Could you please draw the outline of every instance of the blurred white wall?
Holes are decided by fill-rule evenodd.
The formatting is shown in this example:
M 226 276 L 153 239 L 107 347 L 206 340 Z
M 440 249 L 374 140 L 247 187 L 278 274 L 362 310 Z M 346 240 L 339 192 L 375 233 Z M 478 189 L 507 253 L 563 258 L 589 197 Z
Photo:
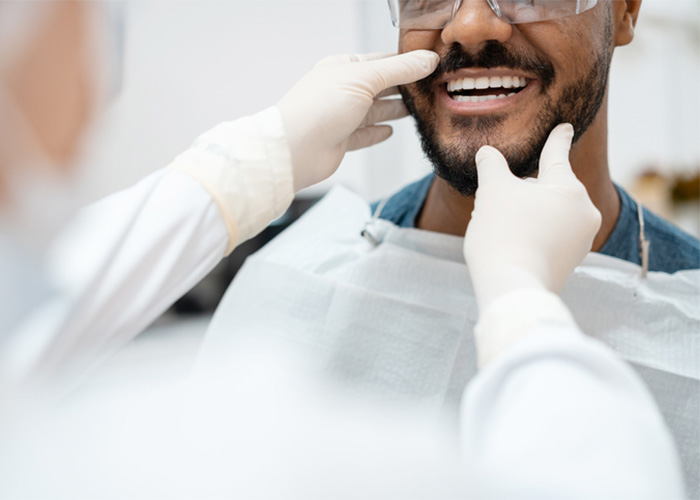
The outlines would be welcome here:
M 100 147 L 93 161 L 98 167 L 90 178 L 97 196 L 125 187 L 166 164 L 199 134 L 217 123 L 248 114 L 275 103 L 291 85 L 325 55 L 345 52 L 395 51 L 397 32 L 391 25 L 385 0 L 167 0 L 131 0 L 127 8 L 123 89 L 102 126 Z M 612 71 L 610 97 L 610 163 L 614 178 L 626 185 L 640 169 L 653 164 L 668 169 L 696 170 L 700 160 L 700 102 L 698 92 L 700 77 L 699 0 L 644 0 L 634 44 L 617 50 Z M 349 154 L 337 175 L 315 191 L 323 191 L 332 182 L 341 182 L 370 200 L 391 192 L 431 170 L 423 157 L 410 119 L 395 125 L 395 137 L 372 150 Z
M 635 175 L 649 167 L 653 167 L 661 173 L 697 173 L 700 159 L 700 2 L 696 0 L 643 0 L 634 42 L 616 50 L 611 77 L 609 117 L 610 137 L 610 167 L 614 178 L 624 184 L 629 183 Z
M 91 159 L 96 168 L 89 180 L 96 196 L 129 186 L 148 173 L 167 165 L 177 154 L 187 148 L 197 136 L 218 123 L 256 112 L 277 102 L 287 89 L 324 56 L 358 50 L 360 12 L 354 0 L 276 0 L 218 1 L 209 0 L 171 1 L 136 0 L 128 2 L 126 12 L 123 90 L 99 129 L 100 145 Z M 363 168 L 362 153 L 349 157 L 344 169 L 354 174 Z M 350 175 L 348 185 L 362 191 L 362 175 Z

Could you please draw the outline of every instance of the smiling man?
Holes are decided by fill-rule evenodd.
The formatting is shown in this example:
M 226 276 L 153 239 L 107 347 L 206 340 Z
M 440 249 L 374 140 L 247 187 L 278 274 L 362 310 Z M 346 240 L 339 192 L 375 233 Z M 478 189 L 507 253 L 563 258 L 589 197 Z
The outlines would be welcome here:
M 400 30 L 400 50 L 428 49 L 437 52 L 442 59 L 434 75 L 400 90 L 417 123 L 425 151 L 436 172 L 394 194 L 378 211 L 382 220 L 371 220 L 366 200 L 338 188 L 258 253 L 250 257 L 226 293 L 209 328 L 197 366 L 204 371 L 227 364 L 240 338 L 281 340 L 284 346 L 301 350 L 321 373 L 377 395 L 385 402 L 417 404 L 426 415 L 442 415 L 455 423 L 466 385 L 478 373 L 474 334 L 478 311 L 470 276 L 462 251 L 464 235 L 471 216 L 477 184 L 474 155 L 486 143 L 503 151 L 511 169 L 522 178 L 536 174 L 543 144 L 552 129 L 561 122 L 571 122 L 577 131 L 570 164 L 604 217 L 593 247 L 599 254 L 589 255 L 567 284 L 562 296 L 585 333 L 608 344 L 641 375 L 657 402 L 673 434 L 682 459 L 690 498 L 700 498 L 700 315 L 697 307 L 698 281 L 700 262 L 700 242 L 644 209 L 644 239 L 650 241 L 649 270 L 646 281 L 640 277 L 640 214 L 636 202 L 610 179 L 607 156 L 607 95 L 609 67 L 615 47 L 632 41 L 640 0 L 395 0 L 389 3 Z
M 549 133 L 558 123 L 571 122 L 576 132 L 570 163 L 604 218 L 592 250 L 641 265 L 639 213 L 636 202 L 610 179 L 607 154 L 607 102 L 608 76 L 614 48 L 631 43 L 642 0 L 390 0 L 394 23 L 400 27 L 399 50 L 431 49 L 441 55 L 441 64 L 431 77 L 400 89 L 403 99 L 415 119 L 424 150 L 437 173 L 407 187 L 389 199 L 379 216 L 403 227 L 412 227 L 462 236 L 468 225 L 477 184 L 474 154 L 486 143 L 503 151 L 514 174 L 523 177 L 537 175 L 539 154 Z M 700 246 L 698 240 L 644 209 L 645 238 L 650 241 L 649 270 L 669 272 L 700 267 Z

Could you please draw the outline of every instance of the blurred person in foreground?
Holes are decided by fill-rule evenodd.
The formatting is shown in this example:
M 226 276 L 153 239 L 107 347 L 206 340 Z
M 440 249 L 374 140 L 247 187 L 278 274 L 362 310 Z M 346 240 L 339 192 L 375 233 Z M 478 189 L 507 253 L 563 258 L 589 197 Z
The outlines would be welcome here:
M 90 62 L 107 4 L 70 1 L 3 4 L 1 73 L 3 140 L 0 156 L 2 196 L 2 326 L 0 342 L 0 397 L 8 411 L 3 412 L 0 493 L 8 497 L 191 497 L 230 495 L 321 498 L 351 494 L 405 497 L 464 494 L 468 496 L 605 495 L 634 498 L 683 493 L 672 441 L 653 402 L 638 378 L 605 347 L 584 338 L 557 293 L 589 250 L 601 218 L 567 160 L 574 130 L 568 123 L 555 128 L 541 154 L 538 178 L 528 183 L 511 175 L 506 159 L 495 148 L 482 148 L 476 156 L 482 183 L 464 245 L 465 259 L 478 271 L 472 278 L 482 315 L 478 330 L 482 372 L 465 394 L 461 425 L 465 465 L 436 469 L 434 464 L 453 463 L 427 434 L 395 431 L 376 456 L 376 441 L 397 425 L 359 407 L 357 421 L 372 424 L 371 431 L 338 418 L 309 419 L 328 406 L 289 382 L 294 370 L 271 377 L 273 388 L 248 383 L 244 362 L 171 398 L 157 387 L 152 392 L 128 391 L 52 408 L 51 401 L 65 379 L 83 371 L 137 333 L 238 244 L 256 233 L 285 210 L 296 191 L 330 176 L 347 151 L 387 139 L 391 129 L 376 124 L 405 114 L 401 101 L 375 99 L 393 87 L 427 76 L 436 68 L 436 55 L 426 51 L 392 57 L 343 56 L 320 63 L 275 106 L 257 115 L 221 125 L 204 135 L 170 165 L 132 188 L 84 209 L 51 254 L 54 274 L 40 272 L 44 248 L 71 213 L 62 198 L 70 193 L 71 165 L 95 110 L 99 87 Z M 349 490 L 319 479 L 319 466 L 354 485 Z M 289 426 L 279 424 L 287 415 L 277 412 L 283 401 L 294 417 Z M 600 480 L 609 469 L 608 459 L 618 465 L 615 475 Z M 322 423 L 297 438 L 303 423 Z M 268 353 L 251 351 L 251 359 L 265 362 Z M 395 463 L 394 471 L 365 466 Z M 329 453 L 340 459 L 336 466 L 324 460 Z M 78 273 L 64 289 L 65 273 Z M 301 454 L 311 442 L 316 453 Z M 27 403 L 21 396 L 35 388 Z M 422 456 L 418 450 L 442 451 Z

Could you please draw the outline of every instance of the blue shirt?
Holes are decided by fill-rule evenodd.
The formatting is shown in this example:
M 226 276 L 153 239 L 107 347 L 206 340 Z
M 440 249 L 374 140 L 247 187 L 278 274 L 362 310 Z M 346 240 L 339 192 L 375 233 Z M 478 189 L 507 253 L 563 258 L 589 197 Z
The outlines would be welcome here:
M 700 268 L 700 241 L 643 207 L 643 215 L 645 226 L 645 237 L 650 241 L 649 262 L 649 270 L 673 273 L 680 270 Z M 637 204 L 625 190 L 616 185 L 621 204 L 619 217 L 615 226 L 607 241 L 600 250 L 600 253 L 641 265 L 639 242 L 640 227 Z M 424 178 L 407 186 L 389 198 L 379 217 L 388 220 L 400 227 L 415 227 L 416 218 L 422 208 L 435 175 L 430 174 Z M 372 205 L 372 211 L 376 210 L 378 202 Z

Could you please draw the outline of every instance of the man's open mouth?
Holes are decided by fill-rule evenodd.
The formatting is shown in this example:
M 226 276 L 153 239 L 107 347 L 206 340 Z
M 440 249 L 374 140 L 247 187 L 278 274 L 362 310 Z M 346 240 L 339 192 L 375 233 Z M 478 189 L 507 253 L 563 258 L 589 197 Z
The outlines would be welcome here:
M 496 76 L 492 77 L 465 78 L 453 80 L 446 83 L 448 95 L 454 100 L 458 102 L 466 102 L 479 103 L 513 96 L 524 89 L 531 81 L 527 78 L 515 76 Z

